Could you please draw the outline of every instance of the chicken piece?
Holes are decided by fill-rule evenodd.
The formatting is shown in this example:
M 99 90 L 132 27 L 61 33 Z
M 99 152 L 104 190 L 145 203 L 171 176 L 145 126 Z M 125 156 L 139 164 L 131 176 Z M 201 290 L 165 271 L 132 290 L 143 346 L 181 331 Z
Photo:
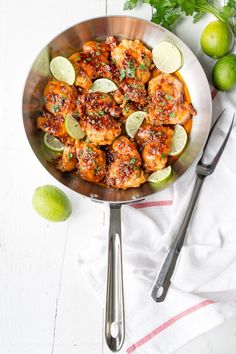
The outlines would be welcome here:
M 146 118 L 147 122 L 154 125 L 173 124 L 182 124 L 192 117 L 196 112 L 191 103 L 187 102 L 183 102 L 184 96 L 184 88 L 183 83 L 174 76 L 169 74 L 162 74 L 150 80 L 148 88 L 148 92 L 151 99 L 148 105 L 148 114 Z
M 160 75 L 161 75 L 161 73 L 155 66 L 151 71 L 151 78 L 154 78 Z
M 57 165 L 57 169 L 58 169 L 63 172 L 68 172 L 73 171 L 76 167 L 77 160 L 76 157 L 76 151 L 74 143 L 74 139 L 73 139 L 69 137 L 66 142 L 63 152 L 62 156 L 58 161 Z
M 90 53 L 79 52 L 75 52 L 77 53 L 74 53 L 68 58 L 72 63 L 75 69 L 76 75 L 75 85 L 83 88 L 87 90 L 92 86 L 92 79 L 96 78 L 96 67 L 94 63 L 94 61 Z
M 87 41 L 83 46 L 83 50 L 85 53 L 89 53 L 89 54 L 92 58 L 92 63 L 95 69 L 94 72 L 94 77 L 92 78 L 97 78 L 101 77 L 110 79 L 116 82 L 118 82 L 119 78 L 119 71 L 115 64 L 110 62 L 109 61 L 110 50 L 111 50 L 109 45 L 105 43 L 94 41 Z
M 116 62 L 118 66 L 120 65 L 124 57 L 124 54 L 127 53 L 133 57 L 138 64 L 143 64 L 147 66 L 149 68 L 152 62 L 152 55 L 151 51 L 144 46 L 143 43 L 138 40 L 133 40 L 135 41 L 124 39 L 119 43 L 119 45 L 118 46 L 114 47 L 114 48 L 111 52 L 111 56 Z
M 113 142 L 110 161 L 108 165 L 106 177 L 106 181 L 108 185 L 117 188 L 124 189 L 134 187 L 138 187 L 146 181 L 143 170 L 141 168 L 142 161 L 140 155 L 137 150 L 135 145 L 131 142 L 130 142 L 128 138 L 124 136 L 121 136 Z
M 115 37 L 113 36 L 108 36 L 106 39 L 105 43 L 109 46 L 111 52 L 115 47 L 117 47 L 119 43 Z
M 134 102 L 138 103 L 143 106 L 144 105 L 146 104 L 146 98 L 147 93 L 146 92 L 145 85 L 141 82 L 138 80 L 130 78 L 127 78 L 123 80 L 120 85 L 120 89 L 124 94 L 124 96 L 126 100 L 130 100 Z
M 108 58 L 109 54 L 109 47 L 107 44 L 94 41 L 88 41 L 83 46 L 83 52 L 77 52 L 71 55 L 68 59 L 73 63 L 76 72 L 76 76 L 75 85 L 83 88 L 87 90 L 92 86 L 92 80 L 101 77 L 107 78 L 112 80 L 118 83 L 119 75 L 119 71 L 116 66 L 112 63 L 110 63 Z
M 114 46 L 111 52 L 111 56 L 113 60 L 120 69 L 120 79 L 124 78 L 125 76 L 129 78 L 135 78 L 139 80 L 144 84 L 150 79 L 150 73 L 149 68 L 151 64 L 152 58 L 151 51 L 146 48 L 140 41 L 136 40 L 134 41 L 125 39 L 120 42 L 119 46 Z
M 100 77 L 109 79 L 113 81 L 118 85 L 119 85 L 120 79 L 119 81 L 120 72 L 116 65 L 113 63 L 107 63 L 104 61 L 97 64 L 97 70 L 98 74 L 97 77 Z
M 95 182 L 99 182 L 104 178 L 106 171 L 106 156 L 104 152 L 94 145 L 90 143 L 86 143 L 82 141 L 77 140 L 75 143 L 76 155 L 77 155 L 78 163 L 77 164 L 78 172 L 82 178 L 88 181 Z
M 103 61 L 104 59 L 107 60 L 110 52 L 110 46 L 107 44 L 103 42 L 93 41 L 87 41 L 89 42 L 85 42 L 83 46 L 83 50 L 85 53 L 89 53 L 93 58 L 95 56 L 98 60 Z
M 184 91 L 184 87 L 182 82 L 174 76 L 170 74 L 160 74 L 149 81 L 148 86 L 148 92 L 149 96 L 154 96 L 157 92 L 161 92 L 165 94 L 170 101 L 182 101 L 183 99 Z
M 79 113 L 82 118 L 82 116 L 101 117 L 105 115 L 105 114 L 109 114 L 111 117 L 118 118 L 120 117 L 122 112 L 121 108 L 117 105 L 112 96 L 106 93 L 96 92 L 90 92 L 86 94 L 79 97 L 77 101 L 77 108 Z
M 162 126 L 158 127 L 145 123 L 143 123 L 136 134 L 135 139 L 139 148 L 140 149 L 143 161 L 143 164 L 147 172 L 152 172 L 164 168 L 167 162 L 169 151 L 170 153 L 173 130 L 166 126 Z
M 67 140 L 68 136 L 65 130 L 64 122 L 64 118 L 60 115 L 58 115 L 54 116 L 48 113 L 43 113 L 42 115 L 37 118 L 36 124 L 37 128 L 54 136 L 58 138 L 64 143 Z
M 115 139 L 117 137 L 121 134 L 121 123 L 116 120 L 107 114 L 103 115 L 99 116 L 101 117 L 95 116 L 93 116 L 89 115 L 79 121 L 82 127 L 86 132 L 89 141 L 96 145 L 110 145 Z
M 125 120 L 129 117 L 128 116 L 135 112 L 139 110 L 134 102 L 130 101 L 126 102 L 122 109 L 122 113 L 124 117 L 125 118 L 121 120 L 123 121 Z
M 71 113 L 75 111 L 76 105 L 75 100 L 76 102 L 77 93 L 76 89 L 66 83 L 60 81 L 52 80 L 54 81 L 49 81 L 44 90 L 44 94 L 45 104 L 46 109 L 54 115 L 62 115 L 64 118 L 67 113 Z
M 124 96 L 119 89 L 115 91 L 114 90 L 111 94 L 117 104 L 122 106 L 126 101 L 124 97 Z

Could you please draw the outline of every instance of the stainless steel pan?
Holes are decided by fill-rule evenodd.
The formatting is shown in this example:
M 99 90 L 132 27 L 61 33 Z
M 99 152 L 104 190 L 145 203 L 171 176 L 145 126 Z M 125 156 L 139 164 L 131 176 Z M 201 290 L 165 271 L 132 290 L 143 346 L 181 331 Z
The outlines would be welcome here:
M 121 234 L 120 211 L 122 204 L 140 201 L 146 197 L 163 189 L 177 180 L 191 165 L 200 152 L 206 140 L 211 125 L 211 97 L 208 82 L 201 66 L 197 59 L 188 47 L 177 37 L 167 30 L 148 21 L 128 16 L 110 16 L 88 20 L 72 27 L 60 34 L 47 45 L 43 49 L 37 57 L 29 73 L 25 86 L 23 97 L 23 117 L 26 134 L 33 151 L 43 166 L 60 182 L 80 194 L 98 202 L 105 202 L 110 204 L 110 223 L 108 251 L 107 294 L 106 307 L 105 334 L 107 343 L 111 350 L 118 351 L 122 346 L 125 337 L 124 304 L 123 295 Z M 85 41 L 97 39 L 102 41 L 108 35 L 114 35 L 120 38 L 139 39 L 150 47 L 163 40 L 171 41 L 179 47 L 183 54 L 184 64 L 180 72 L 188 86 L 193 104 L 197 111 L 198 116 L 194 117 L 192 131 L 187 148 L 173 167 L 173 176 L 168 182 L 159 187 L 146 183 L 140 187 L 126 190 L 107 189 L 83 180 L 74 173 L 61 173 L 48 161 L 51 157 L 42 144 L 40 133 L 36 130 L 35 119 L 39 114 L 44 104 L 42 92 L 50 74 L 49 69 L 49 63 L 51 58 L 57 55 L 67 56 L 79 49 Z

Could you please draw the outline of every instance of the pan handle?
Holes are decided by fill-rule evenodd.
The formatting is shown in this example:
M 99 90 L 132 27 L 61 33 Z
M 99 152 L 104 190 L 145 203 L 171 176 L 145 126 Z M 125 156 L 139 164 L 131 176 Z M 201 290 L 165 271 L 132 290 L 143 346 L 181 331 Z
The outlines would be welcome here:
M 116 352 L 120 350 L 123 344 L 125 335 L 124 305 L 123 288 L 123 281 L 122 258 L 121 231 L 121 205 L 110 205 L 110 225 L 109 229 L 108 252 L 107 286 L 106 303 L 105 326 L 105 336 L 108 347 L 113 351 Z

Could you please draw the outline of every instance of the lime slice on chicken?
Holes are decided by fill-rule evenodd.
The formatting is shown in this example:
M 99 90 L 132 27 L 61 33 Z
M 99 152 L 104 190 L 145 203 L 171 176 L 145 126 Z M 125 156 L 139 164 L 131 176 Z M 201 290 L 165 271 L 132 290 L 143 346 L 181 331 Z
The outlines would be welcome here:
M 79 123 L 71 114 L 67 114 L 65 120 L 65 127 L 66 131 L 72 138 L 77 139 L 82 139 L 85 135 L 85 134 L 81 127 Z
M 159 43 L 153 48 L 152 53 L 153 62 L 160 71 L 164 73 L 171 73 L 175 72 L 179 69 L 180 69 L 183 64 L 183 60 L 182 55 L 180 51 L 176 46 L 169 42 L 164 41 Z
M 62 152 L 64 149 L 64 144 L 58 139 L 52 135 L 48 133 L 45 133 L 43 139 L 45 146 L 51 150 L 55 152 Z
M 66 58 L 62 56 L 58 56 L 54 58 L 53 58 L 50 63 L 50 69 L 52 74 L 57 80 L 65 82 L 69 84 L 69 85 L 73 85 L 75 81 L 76 73 L 75 75 L 75 70 L 71 62 Z
M 91 92 L 97 92 L 108 93 L 114 91 L 118 89 L 115 83 L 112 81 L 108 79 L 104 78 L 101 78 L 94 81 L 91 88 L 90 89 Z
M 172 169 L 171 166 L 169 166 L 167 167 L 162 169 L 154 172 L 149 176 L 148 181 L 152 183 L 159 183 L 165 181 L 170 177 L 172 173 Z
M 142 111 L 138 111 L 134 112 L 127 118 L 125 126 L 126 130 L 127 133 L 129 137 L 134 138 L 138 130 L 147 114 L 146 112 Z
M 169 153 L 170 156 L 176 156 L 180 154 L 186 146 L 188 137 L 186 132 L 183 126 L 179 125 L 176 125 L 175 128 L 174 134 L 172 138 L 171 149 Z

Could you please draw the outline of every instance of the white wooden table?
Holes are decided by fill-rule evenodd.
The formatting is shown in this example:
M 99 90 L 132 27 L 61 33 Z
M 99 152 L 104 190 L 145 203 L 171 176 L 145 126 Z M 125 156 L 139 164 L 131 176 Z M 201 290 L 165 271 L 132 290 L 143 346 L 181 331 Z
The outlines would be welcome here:
M 103 223 L 103 207 L 81 197 L 59 184 L 43 169 L 31 150 L 27 141 L 22 123 L 21 108 L 22 93 L 25 79 L 32 62 L 39 51 L 50 39 L 68 27 L 88 18 L 105 15 L 123 14 L 123 0 L 56 0 L 42 0 L 38 1 L 26 0 L 1 0 L 0 5 L 0 95 L 1 143 L 0 164 L 1 168 L 0 231 L 0 354 L 100 354 L 109 352 L 104 342 L 103 327 L 103 311 L 87 284 L 81 275 L 77 266 L 77 250 L 87 246 L 91 235 L 98 232 Z M 65 191 L 72 201 L 73 213 L 69 220 L 63 223 L 49 223 L 38 217 L 31 207 L 31 200 L 34 189 L 43 184 L 56 184 Z M 178 351 L 178 354 L 222 354 L 236 354 L 236 319 L 231 321 L 196 339 Z M 193 49 L 198 38 L 192 39 L 193 31 L 205 24 L 203 22 L 195 27 L 191 25 L 187 31 L 183 30 L 184 23 L 180 25 L 177 32 Z M 150 19 L 151 15 L 150 7 L 144 6 L 130 13 L 137 16 Z

